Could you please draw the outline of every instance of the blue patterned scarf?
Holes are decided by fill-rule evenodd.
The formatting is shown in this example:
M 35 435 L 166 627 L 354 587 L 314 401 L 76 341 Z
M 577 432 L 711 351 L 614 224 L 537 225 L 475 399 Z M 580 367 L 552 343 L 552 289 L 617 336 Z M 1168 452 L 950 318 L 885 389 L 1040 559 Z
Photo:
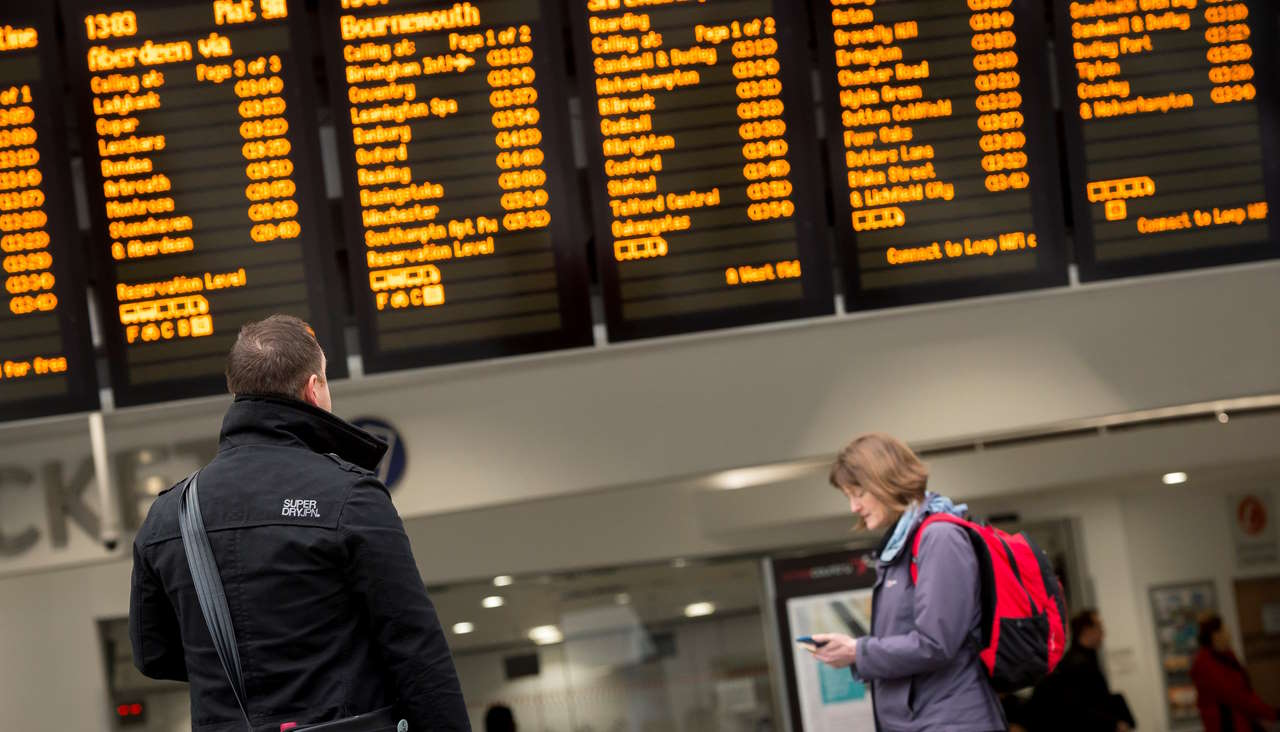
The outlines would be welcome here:
M 888 542 L 878 558 L 882 562 L 891 562 L 900 554 L 912 530 L 922 514 L 946 513 L 960 517 L 967 516 L 968 504 L 954 504 L 949 498 L 927 491 L 923 504 L 918 501 L 911 503 L 898 521 Z

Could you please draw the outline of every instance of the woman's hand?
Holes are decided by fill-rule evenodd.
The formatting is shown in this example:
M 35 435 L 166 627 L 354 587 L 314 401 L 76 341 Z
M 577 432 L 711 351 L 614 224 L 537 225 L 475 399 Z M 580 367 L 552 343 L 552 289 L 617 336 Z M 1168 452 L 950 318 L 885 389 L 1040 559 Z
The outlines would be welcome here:
M 818 660 L 834 668 L 848 668 L 856 662 L 856 641 L 852 637 L 841 634 L 814 634 L 812 639 L 821 645 L 817 649 L 811 652 Z

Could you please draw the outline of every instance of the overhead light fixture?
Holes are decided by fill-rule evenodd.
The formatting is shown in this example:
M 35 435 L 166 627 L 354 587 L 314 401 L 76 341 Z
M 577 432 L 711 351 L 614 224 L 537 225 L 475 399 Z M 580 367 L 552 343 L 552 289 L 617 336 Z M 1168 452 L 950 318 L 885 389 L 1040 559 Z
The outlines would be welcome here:
M 1187 482 L 1188 478 L 1187 473 L 1178 471 L 1180 472 L 1171 472 L 1167 473 L 1162 476 L 1162 482 L 1166 485 L 1175 485 Z
M 684 615 L 689 618 L 705 617 L 713 614 L 716 610 L 715 604 L 710 602 L 699 602 L 687 605 L 684 611 Z
M 528 633 L 528 638 L 538 645 L 551 645 L 561 643 L 564 639 L 563 634 L 557 626 L 553 625 L 546 625 L 533 628 Z
M 684 558 L 677 558 L 671 561 L 671 567 L 679 569 L 685 568 L 689 566 L 689 561 Z
M 460 622 L 453 625 L 453 632 L 458 635 L 464 635 L 472 633 L 475 628 L 473 623 L 467 622 Z
M 710 486 L 722 490 L 735 490 L 796 479 L 814 470 L 815 464 L 804 462 L 733 469 L 719 472 L 708 478 Z
M 629 593 L 622 592 L 615 595 L 615 603 L 620 606 L 630 605 L 632 599 Z
M 1227 412 L 1223 410 L 1218 410 L 1216 414 L 1217 421 L 1222 424 L 1227 424 L 1230 418 Z
M 170 484 L 168 484 L 162 476 L 152 475 L 147 478 L 144 482 L 143 487 L 144 492 L 151 496 L 157 496 L 168 488 Z
M 494 577 L 493 582 L 494 587 L 506 587 L 512 585 L 514 581 L 513 577 L 505 575 Z
M 501 596 L 495 596 L 497 595 L 485 597 L 482 601 L 482 606 L 486 609 L 492 609 L 501 607 L 505 605 L 505 599 Z

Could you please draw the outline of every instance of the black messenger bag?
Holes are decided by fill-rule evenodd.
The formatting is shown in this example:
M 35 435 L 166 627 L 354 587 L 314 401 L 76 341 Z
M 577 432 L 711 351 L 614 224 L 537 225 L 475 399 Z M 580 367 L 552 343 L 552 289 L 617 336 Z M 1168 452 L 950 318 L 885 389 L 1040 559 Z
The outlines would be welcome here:
M 186 479 L 182 489 L 179 521 L 182 541 L 202 612 L 223 668 L 244 719 L 245 729 L 251 732 L 256 730 L 247 714 L 247 700 L 242 670 L 232 621 L 223 586 L 210 545 L 199 506 L 197 484 L 199 470 Z M 408 732 L 408 723 L 397 716 L 391 706 L 344 719 L 310 725 L 299 725 L 288 721 L 278 725 L 281 732 L 290 730 L 326 732 Z M 273 732 L 272 725 L 263 728 Z

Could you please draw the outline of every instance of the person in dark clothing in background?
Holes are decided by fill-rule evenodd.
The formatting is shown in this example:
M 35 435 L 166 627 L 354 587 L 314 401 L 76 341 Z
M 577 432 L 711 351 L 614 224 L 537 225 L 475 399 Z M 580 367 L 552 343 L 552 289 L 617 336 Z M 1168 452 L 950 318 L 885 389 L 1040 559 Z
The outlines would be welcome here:
M 501 704 L 497 704 L 490 707 L 487 711 L 485 717 L 485 732 L 518 732 L 512 709 L 509 707 Z
M 387 489 L 373 472 L 387 449 L 382 441 L 333 415 L 324 354 L 310 327 L 297 318 L 279 315 L 243 326 L 228 358 L 227 383 L 235 397 L 224 418 L 217 455 L 199 474 L 199 504 L 232 619 L 247 695 L 244 712 L 255 729 L 279 729 L 283 723 L 315 724 L 378 711 L 406 719 L 412 732 L 470 731 L 470 723 L 447 640 L 419 573 L 404 529 Z M 192 729 L 196 732 L 244 729 L 242 712 L 216 652 L 200 606 L 178 526 L 182 491 L 168 490 L 157 498 L 134 543 L 130 630 L 135 665 L 148 677 L 190 682 Z
M 1105 636 L 1105 629 L 1095 609 L 1086 609 L 1076 614 L 1070 622 L 1072 643 L 1059 665 L 1036 689 L 1033 698 L 1034 730 L 1049 732 L 1127 732 L 1134 728 L 1134 723 L 1123 696 L 1112 693 L 1101 668 L 1098 654 Z
M 1277 720 L 1279 710 L 1262 699 L 1253 691 L 1248 674 L 1231 649 L 1230 639 L 1220 616 L 1212 615 L 1201 622 L 1198 637 L 1200 649 L 1192 665 L 1191 676 L 1197 692 L 1197 701 L 1206 732 L 1263 732 L 1262 722 L 1273 722 Z
M 1035 724 L 1034 713 L 1030 699 L 1019 694 L 1011 693 L 1000 693 L 999 698 L 1008 726 L 1007 732 L 1033 732 L 1037 729 Z

